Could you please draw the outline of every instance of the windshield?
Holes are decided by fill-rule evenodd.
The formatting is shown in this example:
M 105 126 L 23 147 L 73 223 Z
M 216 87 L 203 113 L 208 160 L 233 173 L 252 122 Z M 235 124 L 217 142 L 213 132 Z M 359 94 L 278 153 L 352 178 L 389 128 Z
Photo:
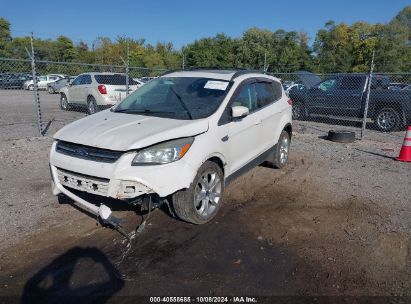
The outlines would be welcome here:
M 108 74 L 110 75 L 102 74 L 98 74 L 94 76 L 97 83 L 101 84 L 112 85 L 126 85 L 126 76 L 122 74 L 112 74 L 114 75 Z M 129 85 L 135 85 L 137 84 L 130 76 L 129 81 Z
M 207 117 L 214 113 L 220 105 L 229 89 L 229 81 L 217 80 L 206 78 L 184 77 L 177 77 L 175 78 L 159 78 L 152 80 L 130 95 L 119 104 L 114 111 L 133 114 L 147 115 L 179 119 L 198 119 Z

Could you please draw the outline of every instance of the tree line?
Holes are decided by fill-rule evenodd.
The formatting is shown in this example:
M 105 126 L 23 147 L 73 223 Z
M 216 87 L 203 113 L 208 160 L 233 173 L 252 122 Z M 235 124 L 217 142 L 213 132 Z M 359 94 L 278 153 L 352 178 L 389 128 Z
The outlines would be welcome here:
M 357 22 L 350 25 L 329 21 L 316 33 L 312 45 L 307 34 L 302 32 L 279 30 L 273 31 L 257 28 L 250 28 L 243 33 L 242 37 L 234 38 L 221 33 L 212 37 L 202 38 L 186 45 L 180 50 L 176 49 L 171 42 L 163 42 L 153 45 L 142 39 L 119 37 L 113 40 L 107 37 L 99 37 L 90 45 L 84 42 L 75 43 L 68 37 L 60 36 L 56 39 L 33 39 L 37 59 L 62 62 L 74 62 L 115 65 L 123 65 L 122 59 L 126 58 L 128 48 L 130 65 L 139 67 L 172 69 L 181 68 L 184 61 L 185 67 L 230 67 L 258 69 L 264 69 L 270 72 L 293 72 L 299 70 L 307 70 L 319 73 L 350 72 L 362 72 L 369 71 L 372 52 L 375 51 L 376 70 L 382 72 L 411 72 L 411 6 L 407 6 L 396 15 L 390 22 L 373 24 L 365 22 Z M 26 48 L 30 48 L 30 37 L 11 37 L 10 24 L 6 19 L 0 17 L 0 57 L 27 59 Z

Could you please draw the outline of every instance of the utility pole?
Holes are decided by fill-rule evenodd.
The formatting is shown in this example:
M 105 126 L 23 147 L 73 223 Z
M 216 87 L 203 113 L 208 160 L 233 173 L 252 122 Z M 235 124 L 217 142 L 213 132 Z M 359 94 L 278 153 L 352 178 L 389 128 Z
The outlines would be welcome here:
M 371 65 L 370 72 L 367 85 L 367 94 L 365 103 L 363 120 L 362 124 L 361 135 L 361 139 L 363 139 L 365 135 L 366 124 L 368 115 L 369 100 L 370 96 L 371 83 L 373 75 L 374 66 L 375 50 L 373 50 L 372 59 Z

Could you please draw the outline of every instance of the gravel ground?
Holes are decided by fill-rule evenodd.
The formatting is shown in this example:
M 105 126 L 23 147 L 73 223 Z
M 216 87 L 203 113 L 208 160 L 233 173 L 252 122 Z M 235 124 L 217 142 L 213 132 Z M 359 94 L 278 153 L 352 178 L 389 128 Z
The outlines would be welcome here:
M 289 166 L 283 170 L 257 167 L 227 187 L 221 214 L 212 223 L 202 226 L 194 226 L 174 220 L 162 211 L 155 212 L 147 229 L 120 265 L 123 247 L 122 238 L 113 231 L 96 226 L 94 220 L 69 205 L 59 205 L 51 194 L 49 186 L 48 155 L 52 134 L 64 123 L 83 114 L 58 111 L 56 96 L 44 94 L 46 119 L 56 117 L 46 137 L 36 137 L 29 92 L 24 92 L 10 104 L 0 97 L 0 113 L 22 113 L 0 117 L 0 167 L 0 284 L 6 287 L 1 293 L 12 295 L 21 294 L 30 278 L 43 267 L 60 265 L 63 274 L 73 271 L 58 263 L 60 257 L 79 257 L 71 251 L 85 245 L 103 253 L 125 279 L 121 280 L 121 288 L 111 292 L 123 295 L 148 294 L 186 294 L 196 290 L 203 295 L 224 294 L 277 295 L 411 295 L 411 263 L 410 256 L 411 216 L 411 164 L 395 161 L 403 140 L 404 132 L 385 134 L 367 130 L 366 139 L 350 144 L 336 144 L 323 139 L 329 129 L 353 129 L 358 133 L 359 129 L 345 126 L 321 124 L 313 121 L 296 123 Z M 83 285 L 97 278 L 90 276 L 90 268 L 78 269 L 77 283 Z M 105 272 L 91 263 L 92 272 L 98 277 Z M 133 218 L 131 226 L 137 222 L 134 215 L 125 211 L 119 213 Z M 149 286 L 161 286 L 155 293 Z

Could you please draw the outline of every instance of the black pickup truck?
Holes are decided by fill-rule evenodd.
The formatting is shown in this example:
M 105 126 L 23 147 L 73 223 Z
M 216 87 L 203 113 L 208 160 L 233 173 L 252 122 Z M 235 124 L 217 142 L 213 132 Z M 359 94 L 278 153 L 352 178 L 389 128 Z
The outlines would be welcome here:
M 307 72 L 298 72 L 298 76 L 305 87 L 299 89 L 291 90 L 289 94 L 293 104 L 293 119 L 302 120 L 307 118 L 313 114 L 330 116 L 362 118 L 364 114 L 365 104 L 367 93 L 367 86 L 369 75 L 365 74 L 339 74 L 322 80 L 317 75 Z M 381 131 L 387 132 L 399 130 L 403 129 L 406 125 L 411 125 L 411 91 L 403 90 L 387 90 L 390 82 L 387 76 L 379 75 L 372 75 L 371 82 L 368 115 L 374 122 L 376 128 Z

